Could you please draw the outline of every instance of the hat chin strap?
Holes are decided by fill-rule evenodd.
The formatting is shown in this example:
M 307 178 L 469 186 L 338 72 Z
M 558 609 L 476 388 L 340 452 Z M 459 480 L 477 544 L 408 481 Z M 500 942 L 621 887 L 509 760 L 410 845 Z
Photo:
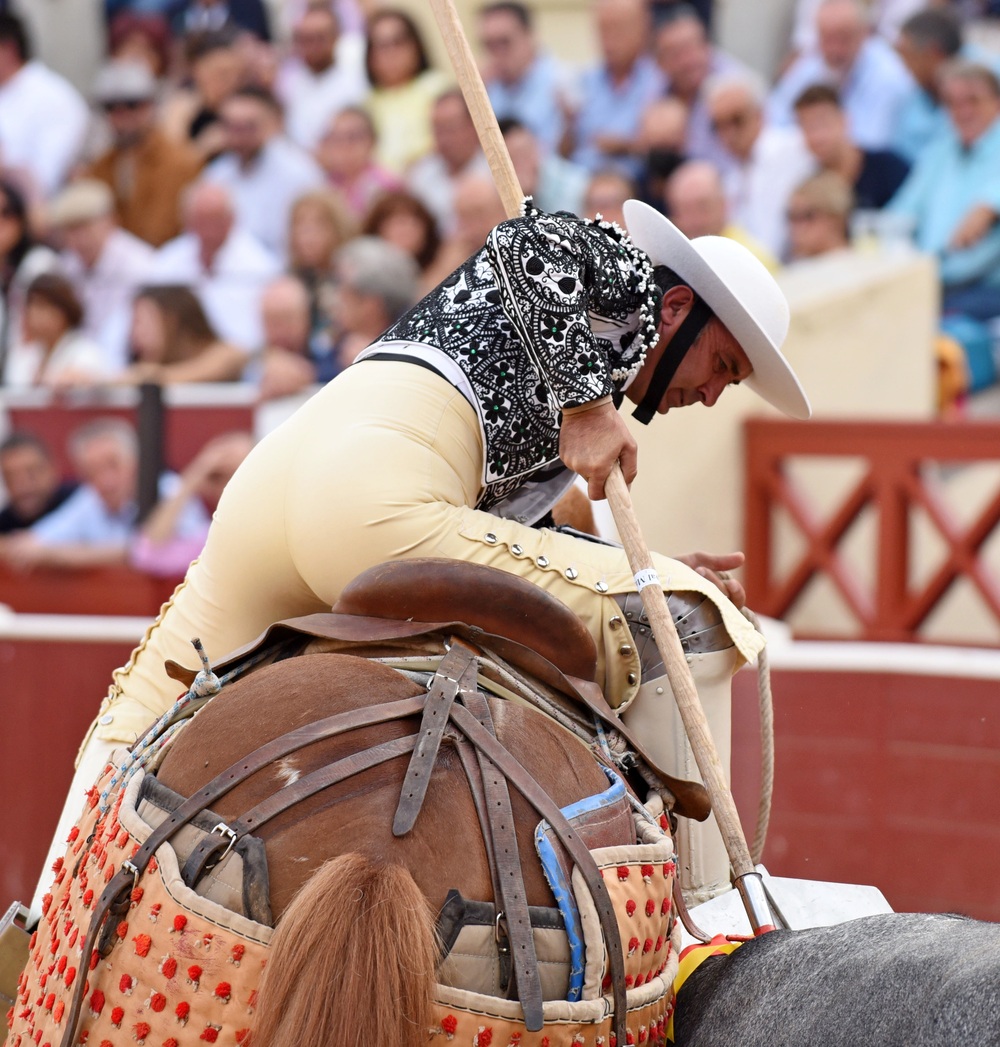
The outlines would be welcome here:
M 645 395 L 631 415 L 642 424 L 648 425 L 657 412 L 658 407 L 684 356 L 697 339 L 714 314 L 703 300 L 696 296 L 689 312 L 666 347 L 656 366 Z

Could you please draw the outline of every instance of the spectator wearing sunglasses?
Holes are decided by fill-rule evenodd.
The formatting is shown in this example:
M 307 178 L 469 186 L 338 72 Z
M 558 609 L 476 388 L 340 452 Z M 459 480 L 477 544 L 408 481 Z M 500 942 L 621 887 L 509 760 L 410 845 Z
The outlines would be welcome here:
M 724 174 L 730 218 L 776 257 L 783 258 L 787 245 L 786 212 L 789 198 L 794 188 L 816 170 L 816 162 L 810 154 L 798 129 L 764 125 L 765 85 L 753 73 L 746 73 L 716 77 L 707 85 L 706 97 L 712 128 L 734 161 Z
M 157 248 L 180 232 L 180 196 L 198 174 L 202 161 L 189 145 L 171 140 L 157 127 L 156 81 L 148 67 L 135 61 L 114 61 L 105 65 L 99 73 L 94 86 L 94 99 L 106 116 L 113 138 L 112 147 L 89 166 L 88 176 L 103 182 L 112 190 L 116 212 L 122 228 Z

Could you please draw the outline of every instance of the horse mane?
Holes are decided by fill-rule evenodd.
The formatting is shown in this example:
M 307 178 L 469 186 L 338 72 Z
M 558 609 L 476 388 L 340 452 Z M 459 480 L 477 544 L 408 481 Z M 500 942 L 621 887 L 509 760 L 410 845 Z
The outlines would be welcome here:
M 352 1043 L 392 1044 L 396 1047 L 425 1047 L 432 1020 L 431 1006 L 438 950 L 428 904 L 409 872 L 400 865 L 375 863 L 359 853 L 348 853 L 326 862 L 303 886 L 278 922 L 260 987 L 251 1033 L 252 1047 L 339 1047 Z M 365 972 L 375 972 L 382 985 L 377 993 L 365 979 Z

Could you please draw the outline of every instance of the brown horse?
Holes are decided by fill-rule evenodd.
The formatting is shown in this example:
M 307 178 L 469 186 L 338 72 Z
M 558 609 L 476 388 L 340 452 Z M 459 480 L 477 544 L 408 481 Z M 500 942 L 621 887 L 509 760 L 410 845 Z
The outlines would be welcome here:
M 344 1042 L 346 1030 L 365 1030 L 365 1039 L 378 1044 L 415 1045 L 425 1043 L 438 954 L 433 918 L 453 888 L 465 898 L 493 902 L 495 879 L 463 758 L 446 731 L 414 829 L 402 836 L 393 835 L 392 819 L 407 775 L 408 755 L 401 754 L 312 795 L 254 830 L 266 847 L 272 913 L 278 927 L 259 999 L 254 1036 L 256 1047 Z M 426 695 L 426 686 L 382 664 L 346 654 L 315 653 L 280 661 L 255 671 L 224 688 L 173 742 L 157 774 L 160 782 L 182 796 L 192 796 L 225 769 L 274 739 L 326 717 Z M 497 738 L 559 807 L 607 791 L 607 774 L 581 742 L 541 712 L 512 702 L 488 699 Z M 259 769 L 212 806 L 214 812 L 230 823 L 280 790 L 352 755 L 419 732 L 421 717 L 417 712 L 316 742 Z M 554 907 L 554 899 L 535 855 L 532 836 L 540 816 L 513 787 L 509 798 L 528 906 Z M 601 844 L 631 844 L 635 832 L 625 800 L 602 831 Z

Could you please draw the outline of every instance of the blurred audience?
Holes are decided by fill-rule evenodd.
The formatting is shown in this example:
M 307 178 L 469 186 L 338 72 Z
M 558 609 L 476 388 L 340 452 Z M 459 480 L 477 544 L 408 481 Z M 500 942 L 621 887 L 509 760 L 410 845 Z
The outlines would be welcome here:
M 545 150 L 542 144 L 528 128 L 512 118 L 504 118 L 499 123 L 520 186 L 525 195 L 533 197 L 535 204 L 544 211 L 554 212 L 562 210 L 575 214 L 581 214 L 588 178 L 587 171 L 556 153 Z
M 129 544 L 128 561 L 137 569 L 158 577 L 183 577 L 191 563 L 201 552 L 208 533 L 209 519 L 217 507 L 225 486 L 253 447 L 253 436 L 246 432 L 229 432 L 209 440 L 181 474 L 173 492 L 159 501 L 153 508 Z M 190 505 L 200 503 L 207 512 L 204 527 L 199 530 L 192 527 L 188 518 Z
M 648 53 L 651 25 L 646 0 L 595 0 L 594 16 L 601 59 L 582 76 L 579 111 L 573 124 L 574 148 L 572 159 L 593 174 L 599 170 L 615 169 L 632 178 L 639 177 L 641 165 L 636 155 L 636 140 L 643 111 L 648 104 L 664 91 L 664 77 Z
M 340 47 L 340 28 L 338 16 L 329 4 L 310 3 L 294 23 L 292 30 L 292 52 L 280 66 L 275 84 L 275 93 L 284 106 L 286 134 L 299 146 L 308 150 L 314 149 L 334 116 L 347 106 L 361 104 L 368 92 L 368 86 L 360 55 L 350 47 Z
M 423 156 L 432 148 L 431 111 L 434 100 L 447 85 L 447 78 L 431 66 L 426 48 L 414 21 L 406 12 L 393 8 L 379 8 L 369 15 L 365 69 L 372 89 L 367 103 L 376 128 L 378 162 L 400 176 L 411 163 Z
M 372 343 L 413 305 L 418 296 L 418 269 L 412 258 L 399 248 L 376 237 L 359 237 L 344 246 L 337 256 L 337 289 L 335 317 L 339 332 L 335 345 L 336 362 L 341 369 L 350 365 L 366 347 Z
M 546 154 L 558 152 L 566 140 L 568 120 L 573 109 L 573 91 L 567 73 L 547 50 L 541 46 L 535 35 L 532 12 L 527 5 L 516 0 L 501 0 L 487 3 L 479 10 L 478 39 L 484 55 L 483 74 L 490 100 L 498 120 L 513 119 L 532 132 Z
M 355 223 L 338 194 L 332 190 L 320 189 L 303 195 L 293 203 L 290 216 L 288 269 L 306 286 L 309 300 L 310 328 L 313 335 L 318 335 L 329 326 L 330 295 L 333 285 L 334 257 L 341 246 L 355 234 Z
M 594 173 L 589 180 L 584 194 L 583 209 L 583 216 L 593 218 L 599 216 L 608 222 L 615 223 L 623 229 L 626 227 L 623 211 L 624 203 L 630 198 L 636 196 L 637 189 L 635 183 L 627 176 L 616 170 L 610 169 Z
M 79 568 L 125 562 L 128 543 L 137 524 L 138 443 L 134 428 L 122 419 L 99 418 L 80 427 L 70 437 L 68 449 L 80 486 L 59 508 L 48 514 L 26 531 L 8 537 L 0 541 L 0 558 L 21 570 L 39 567 Z M 200 503 L 189 499 L 183 507 L 177 527 L 178 535 L 184 537 L 204 533 L 209 518 Z M 160 497 L 168 497 L 179 483 L 177 475 L 166 473 L 159 480 Z
M 95 83 L 94 98 L 105 113 L 113 138 L 111 147 L 88 167 L 86 175 L 105 183 L 113 194 L 115 210 L 122 228 L 154 246 L 160 246 L 180 232 L 179 203 L 181 194 L 197 175 L 202 163 L 198 155 L 188 144 L 171 141 L 158 127 L 156 105 L 157 83 L 148 68 L 133 61 L 118 61 L 107 64 L 100 72 Z
M 477 174 L 489 175 L 489 166 L 480 144 L 475 126 L 459 87 L 446 89 L 434 102 L 431 113 L 431 122 L 433 145 L 431 151 L 410 166 L 405 178 L 408 189 L 425 203 L 434 216 L 443 235 L 448 237 L 455 230 L 454 196 L 456 184 L 466 175 Z
M 155 251 L 149 244 L 119 227 L 114 217 L 114 201 L 111 189 L 102 181 L 83 179 L 69 185 L 52 201 L 48 213 L 49 226 L 62 244 L 61 269 L 73 286 L 84 307 L 84 329 L 103 350 L 106 373 L 112 374 L 122 370 L 127 362 L 129 317 L 134 293 L 147 277 Z
M 360 230 L 363 235 L 378 237 L 396 246 L 413 258 L 421 271 L 425 273 L 433 265 L 441 247 L 441 237 L 434 217 L 421 200 L 404 190 L 384 194 L 376 200 L 365 217 Z
M 279 103 L 268 90 L 254 86 L 246 86 L 239 89 L 223 102 L 221 110 L 226 137 L 226 148 L 205 170 L 205 179 L 226 186 L 231 192 L 238 223 L 278 257 L 284 257 L 291 203 L 301 194 L 324 184 L 324 173 L 311 156 L 288 139 L 281 131 L 282 117 Z
M 263 0 L 180 0 L 170 5 L 172 31 L 179 37 L 208 31 L 233 30 L 243 30 L 264 41 L 269 41 L 271 37 L 267 6 Z
M 123 10 L 111 18 L 108 28 L 108 57 L 113 61 L 132 62 L 145 65 L 158 83 L 164 81 L 170 70 L 171 56 L 171 37 L 168 23 L 161 13 L 134 10 Z
M 743 229 L 729 221 L 728 204 L 721 174 L 710 161 L 691 160 L 678 167 L 668 180 L 664 190 L 664 199 L 668 216 L 688 238 L 704 236 L 724 236 L 743 244 L 771 271 L 778 269 L 778 260 Z
M 226 147 L 226 137 L 221 118 L 222 103 L 242 84 L 246 63 L 244 57 L 237 48 L 235 35 L 230 31 L 197 33 L 185 40 L 186 64 L 190 71 L 190 83 L 175 90 L 165 100 L 161 122 L 164 133 L 173 140 L 191 145 L 203 160 L 211 160 Z
M 258 385 L 261 401 L 296 394 L 314 384 L 327 382 L 342 369 L 335 354 L 328 327 L 314 334 L 309 293 L 303 282 L 295 276 L 283 275 L 271 282 L 264 290 L 261 297 L 261 313 L 264 336 L 263 348 L 255 357 L 244 376 Z M 331 303 L 336 302 L 336 292 L 331 287 Z
M 340 193 L 354 217 L 360 219 L 380 194 L 404 187 L 399 177 L 377 163 L 375 159 L 376 145 L 375 127 L 370 114 L 363 107 L 347 106 L 334 117 L 320 139 L 314 154 L 326 174 L 328 183 Z
M 870 29 L 891 44 L 896 42 L 901 26 L 910 15 L 928 5 L 928 0 L 865 0 Z M 796 53 L 815 51 L 818 42 L 817 35 L 816 14 L 823 0 L 796 0 L 792 38 L 792 47 Z
M 73 84 L 33 57 L 24 25 L 5 5 L 0 11 L 0 139 L 3 163 L 8 172 L 18 171 L 26 182 L 25 190 L 43 197 L 49 196 L 62 185 L 81 152 L 89 121 L 88 106 Z
M 261 337 L 258 302 L 261 288 L 282 269 L 279 260 L 247 230 L 238 224 L 230 190 L 217 183 L 200 181 L 186 189 L 182 204 L 184 232 L 160 248 L 155 255 L 150 273 L 150 282 L 189 285 L 198 296 L 212 324 L 222 339 L 248 351 L 258 347 Z
M 705 88 L 710 78 L 746 72 L 746 67 L 734 57 L 712 44 L 705 25 L 697 11 L 687 3 L 680 2 L 668 7 L 654 37 L 654 56 L 665 78 L 669 96 L 684 104 L 687 116 L 686 131 L 679 150 L 694 159 L 707 159 L 722 169 L 732 160 L 714 132 L 705 96 Z
M 687 158 L 685 151 L 688 111 L 684 103 L 675 97 L 669 95 L 651 102 L 643 114 L 638 133 L 638 145 L 642 163 L 642 169 L 638 183 L 638 195 L 646 202 L 658 209 L 662 207 L 664 187 L 670 176 Z
M 940 6 L 919 11 L 904 22 L 896 42 L 896 50 L 919 88 L 909 95 L 899 114 L 892 142 L 894 147 L 910 162 L 914 161 L 924 146 L 948 124 L 948 117 L 941 103 L 938 88 L 938 78 L 943 66 L 957 57 L 977 58 L 963 43 L 963 28 L 958 14 L 953 10 Z
M 136 294 L 132 309 L 129 339 L 132 361 L 115 379 L 117 384 L 140 384 L 149 382 L 162 385 L 196 382 L 225 382 L 240 378 L 249 357 L 246 352 L 221 340 L 209 321 L 196 295 L 186 286 L 161 285 L 144 287 Z
M 50 450 L 43 440 L 30 432 L 14 431 L 0 443 L 0 481 L 7 500 L 0 510 L 0 536 L 27 529 L 45 516 L 61 506 L 76 489 L 74 481 L 62 480 Z
M 937 257 L 944 291 L 943 309 L 986 320 L 1000 315 L 1000 105 L 1000 81 L 989 67 L 958 60 L 946 66 L 940 74 L 940 95 L 951 125 L 935 135 L 920 154 L 910 174 L 888 207 L 893 214 L 908 216 L 915 224 L 915 240 L 920 249 Z
M 862 149 L 851 139 L 846 114 L 842 108 L 836 88 L 820 84 L 806 89 L 796 100 L 794 105 L 797 122 L 808 149 L 821 168 L 838 172 L 852 189 L 855 207 L 861 209 L 880 209 L 893 197 L 909 172 L 909 165 L 898 153 L 885 149 Z
M 462 177 L 456 185 L 454 198 L 455 224 L 454 232 L 444 239 L 440 250 L 432 265 L 424 272 L 421 286 L 424 291 L 429 291 L 473 254 L 482 248 L 491 229 L 505 219 L 506 215 L 496 187 L 491 177 L 483 174 L 470 174 Z
M 825 170 L 808 178 L 795 189 L 789 200 L 787 215 L 789 229 L 790 257 L 792 261 L 816 257 L 847 248 L 849 244 L 849 224 L 854 201 L 850 185 L 838 171 Z
M 794 187 L 814 171 L 815 164 L 797 128 L 766 125 L 764 118 L 765 88 L 754 75 L 746 74 L 712 80 L 707 91 L 707 99 L 714 129 L 733 160 L 724 175 L 731 219 L 743 228 L 769 252 L 781 260 L 787 247 L 787 227 L 785 216 L 788 200 Z
M 0 292 L 0 374 L 4 370 L 3 362 L 10 350 L 11 345 L 19 339 L 27 287 L 36 276 L 44 272 L 56 270 L 59 266 L 59 259 L 54 251 L 37 240 L 33 233 L 30 217 L 22 191 L 10 181 L 0 177 Z
M 816 11 L 817 50 L 803 53 L 783 75 L 771 93 L 767 119 L 777 125 L 788 125 L 794 122 L 793 103 L 804 89 L 816 83 L 826 83 L 838 89 L 849 121 L 852 139 L 860 146 L 873 149 L 887 149 L 894 140 L 897 120 L 908 98 L 917 88 L 901 59 L 884 39 L 871 35 L 867 10 L 862 0 L 822 0 Z
M 4 385 L 13 388 L 47 387 L 59 389 L 101 380 L 109 374 L 103 351 L 99 344 L 83 331 L 84 311 L 82 304 L 69 280 L 54 271 L 36 276 L 28 286 L 22 322 L 22 337 L 9 348 L 4 371 Z

